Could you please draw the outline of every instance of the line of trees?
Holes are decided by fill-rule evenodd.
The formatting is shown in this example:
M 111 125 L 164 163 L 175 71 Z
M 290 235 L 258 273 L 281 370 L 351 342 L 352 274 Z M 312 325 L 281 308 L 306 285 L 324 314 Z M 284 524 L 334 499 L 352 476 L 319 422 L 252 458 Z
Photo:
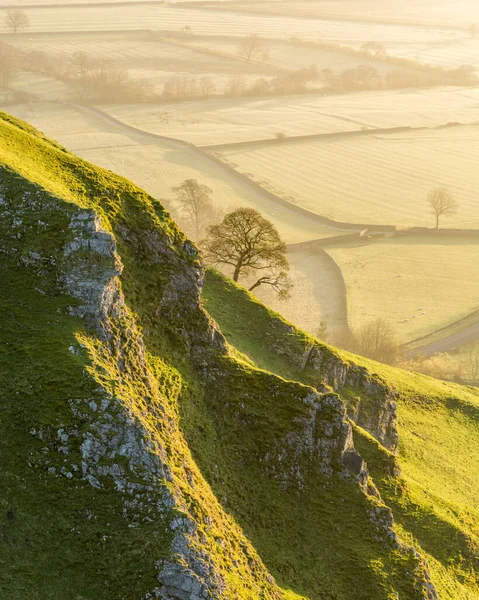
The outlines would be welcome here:
M 24 70 L 43 74 L 73 85 L 74 89 L 73 94 L 76 99 L 87 102 L 135 102 L 160 101 L 161 97 L 155 94 L 153 87 L 147 81 L 131 78 L 126 70 L 116 68 L 96 59 L 87 53 L 82 51 L 74 52 L 68 60 L 58 60 L 41 51 L 23 51 L 4 41 L 0 40 L 0 85 L 6 87 L 11 84 L 18 70 Z

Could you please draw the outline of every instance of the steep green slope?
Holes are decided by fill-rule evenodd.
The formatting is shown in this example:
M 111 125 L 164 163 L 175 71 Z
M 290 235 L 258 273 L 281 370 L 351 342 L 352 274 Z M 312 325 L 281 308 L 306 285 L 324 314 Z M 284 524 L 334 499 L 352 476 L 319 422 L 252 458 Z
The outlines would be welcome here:
M 215 271 L 208 270 L 203 295 L 206 309 L 216 319 L 229 342 L 260 367 L 314 386 L 326 383 L 335 387 L 348 405 L 350 414 L 355 421 L 362 415 L 356 402 L 359 396 L 363 406 L 368 405 L 365 427 L 378 437 L 377 422 L 386 406 L 389 394 L 397 404 L 397 430 L 399 437 L 397 457 L 361 428 L 355 428 L 355 445 L 364 457 L 384 499 L 392 509 L 402 535 L 426 553 L 432 572 L 432 577 L 441 598 L 460 599 L 479 599 L 479 390 L 436 380 L 383 365 L 330 347 L 293 327 L 278 315 L 269 310 L 246 291 Z M 313 365 L 307 358 L 313 350 L 322 358 Z M 344 368 L 353 374 L 345 377 L 331 377 L 331 373 L 340 373 Z M 368 373 L 365 379 L 357 376 L 357 367 L 363 367 Z M 376 413 L 377 419 L 370 417 Z
M 163 598 L 194 600 L 201 598 L 248 599 L 347 599 L 370 600 L 436 598 L 423 559 L 391 530 L 391 513 L 379 497 L 351 443 L 351 429 L 341 400 L 325 388 L 321 391 L 253 366 L 231 349 L 199 303 L 203 272 L 197 251 L 172 222 L 160 204 L 126 180 L 76 158 L 23 123 L 0 114 L 0 312 L 0 407 L 2 411 L 0 446 L 1 499 L 0 594 L 8 599 L 134 599 Z M 375 420 L 374 410 L 360 412 Z M 395 438 L 386 426 L 387 440 Z

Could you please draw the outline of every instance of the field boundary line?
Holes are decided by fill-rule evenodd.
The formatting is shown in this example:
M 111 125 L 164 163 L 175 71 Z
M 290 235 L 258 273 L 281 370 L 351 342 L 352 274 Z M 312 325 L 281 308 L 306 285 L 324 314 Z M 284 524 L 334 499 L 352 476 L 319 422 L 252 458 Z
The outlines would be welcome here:
M 298 143 L 324 139 L 331 140 L 352 137 L 358 137 L 366 135 L 389 134 L 413 132 L 430 129 L 437 129 L 424 126 L 420 127 L 404 126 L 399 127 L 385 128 L 377 128 L 365 130 L 353 130 L 341 132 L 320 133 L 295 136 L 287 136 L 279 140 L 275 138 L 269 138 L 240 142 L 234 142 L 223 144 L 218 144 L 197 146 L 200 150 L 209 151 L 235 149 L 251 146 L 272 145 L 277 145 L 291 143 Z M 326 115 L 332 118 L 340 118 L 333 115 Z

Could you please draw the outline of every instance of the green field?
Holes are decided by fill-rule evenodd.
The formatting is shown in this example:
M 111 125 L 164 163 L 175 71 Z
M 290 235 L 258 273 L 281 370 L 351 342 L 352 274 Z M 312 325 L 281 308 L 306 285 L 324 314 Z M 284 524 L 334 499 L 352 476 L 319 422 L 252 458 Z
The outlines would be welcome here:
M 428 192 L 435 187 L 448 187 L 461 205 L 457 214 L 442 222 L 442 226 L 473 228 L 479 226 L 479 217 L 477 211 L 477 189 L 479 185 L 479 173 L 476 167 L 479 157 L 479 130 L 475 125 L 451 128 L 389 134 L 370 134 L 358 137 L 345 136 L 335 140 L 323 140 L 218 150 L 217 154 L 235 168 L 294 204 L 339 221 L 407 226 L 434 226 L 435 222 L 431 216 L 425 199 Z
M 369 244 L 326 249 L 340 267 L 346 280 L 350 321 L 353 329 L 380 316 L 388 320 L 403 342 L 420 337 L 461 318 L 479 308 L 479 241 L 455 237 L 432 240 L 426 237 L 392 238 Z

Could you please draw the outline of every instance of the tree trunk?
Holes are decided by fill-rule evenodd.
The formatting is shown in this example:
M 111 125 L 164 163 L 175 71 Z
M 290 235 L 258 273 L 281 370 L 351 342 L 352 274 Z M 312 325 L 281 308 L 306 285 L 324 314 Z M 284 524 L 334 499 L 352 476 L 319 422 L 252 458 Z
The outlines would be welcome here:
M 436 215 L 436 229 L 439 229 L 439 215 Z
M 239 277 L 242 265 L 239 261 L 235 267 L 233 277 L 233 281 L 238 282 Z

